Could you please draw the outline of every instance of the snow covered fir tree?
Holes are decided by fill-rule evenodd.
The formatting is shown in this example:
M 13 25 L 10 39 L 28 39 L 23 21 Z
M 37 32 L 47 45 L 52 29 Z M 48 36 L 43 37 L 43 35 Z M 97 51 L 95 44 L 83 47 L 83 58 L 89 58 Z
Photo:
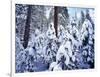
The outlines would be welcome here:
M 94 19 L 94 8 L 86 8 L 72 7 L 52 6 L 32 5 L 20 4 L 16 4 L 15 7 L 16 7 L 15 14 L 16 27 L 15 40 L 15 72 L 18 73 L 32 72 L 49 71 L 56 71 L 69 70 L 88 69 L 92 69 L 96 66 L 93 65 L 95 64 L 94 57 L 95 52 L 94 51 L 94 45 L 95 41 L 94 36 L 95 32 L 94 31 L 95 26 Z

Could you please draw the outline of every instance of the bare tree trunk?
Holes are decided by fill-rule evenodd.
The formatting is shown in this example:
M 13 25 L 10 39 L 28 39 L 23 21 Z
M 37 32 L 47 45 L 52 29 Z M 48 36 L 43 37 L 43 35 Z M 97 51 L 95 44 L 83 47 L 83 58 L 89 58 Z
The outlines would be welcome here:
M 32 7 L 33 6 L 29 5 L 28 6 L 27 16 L 25 29 L 24 36 L 24 40 L 23 44 L 24 48 L 26 48 L 28 44 L 29 38 L 30 27 L 31 17 L 31 11 Z
M 57 38 L 58 36 L 58 7 L 56 5 L 54 8 L 54 25 L 56 36 Z

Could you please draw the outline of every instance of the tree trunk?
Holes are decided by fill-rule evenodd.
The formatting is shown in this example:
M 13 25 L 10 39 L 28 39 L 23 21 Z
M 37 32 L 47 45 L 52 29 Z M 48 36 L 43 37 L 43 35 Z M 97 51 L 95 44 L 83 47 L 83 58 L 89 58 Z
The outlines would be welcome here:
M 57 38 L 58 36 L 58 7 L 56 5 L 54 8 L 54 25 L 56 36 Z
M 32 7 L 33 6 L 29 5 L 28 6 L 27 16 L 25 29 L 24 36 L 24 40 L 23 44 L 24 48 L 26 48 L 28 44 L 29 38 L 30 27 L 31 17 L 31 11 Z

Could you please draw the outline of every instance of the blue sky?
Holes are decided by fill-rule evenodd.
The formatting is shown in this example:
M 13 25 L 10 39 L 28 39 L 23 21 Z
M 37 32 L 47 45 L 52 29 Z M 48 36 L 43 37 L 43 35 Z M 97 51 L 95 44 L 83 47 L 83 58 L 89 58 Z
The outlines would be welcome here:
M 74 16 L 76 11 L 77 15 L 79 13 L 82 11 L 85 13 L 87 9 L 90 11 L 90 10 L 93 11 L 95 10 L 93 8 L 85 8 L 73 7 L 68 7 L 68 13 L 72 16 Z

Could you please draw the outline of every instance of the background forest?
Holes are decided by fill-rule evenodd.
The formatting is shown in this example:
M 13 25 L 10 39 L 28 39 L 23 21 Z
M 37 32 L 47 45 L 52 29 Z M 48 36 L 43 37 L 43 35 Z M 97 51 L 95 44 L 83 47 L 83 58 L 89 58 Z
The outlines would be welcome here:
M 94 30 L 95 26 L 94 21 L 94 9 L 92 8 L 85 8 L 69 7 L 51 6 L 33 5 L 17 4 L 15 5 L 16 9 L 15 11 L 16 31 L 16 35 L 15 40 L 16 38 L 15 45 L 16 48 L 15 53 L 15 63 L 16 73 L 30 72 L 49 71 L 69 70 L 82 69 L 87 69 L 94 68 L 94 41 L 95 43 L 94 36 Z

